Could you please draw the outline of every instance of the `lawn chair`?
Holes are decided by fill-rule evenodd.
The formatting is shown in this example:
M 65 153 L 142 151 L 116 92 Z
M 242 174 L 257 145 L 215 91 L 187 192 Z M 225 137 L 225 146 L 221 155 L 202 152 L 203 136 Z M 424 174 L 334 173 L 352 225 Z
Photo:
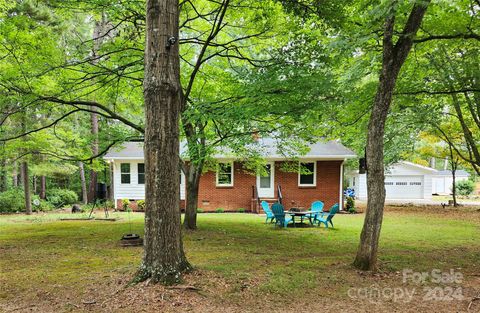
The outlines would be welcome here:
M 317 222 L 319 227 L 322 222 L 324 224 L 326 228 L 328 228 L 328 224 L 329 222 L 333 228 L 334 226 L 332 220 L 332 219 L 334 216 L 339 210 L 339 204 L 337 203 L 330 208 L 329 212 L 323 212 L 318 215 L 321 215 L 317 217 L 314 221 L 314 223 Z
M 265 223 L 267 223 L 269 219 L 271 219 L 270 222 L 271 224 L 275 219 L 275 217 L 267 202 L 266 201 L 262 201 L 261 204 L 261 206 L 267 217 Z
M 289 223 L 293 220 L 291 218 L 287 218 L 286 219 L 283 205 L 279 203 L 276 203 L 272 205 L 272 211 L 275 217 L 275 225 L 279 225 L 281 227 L 287 227 L 288 223 Z
M 306 215 L 306 217 L 310 219 L 311 222 L 315 221 L 322 212 L 323 211 L 324 203 L 321 201 L 314 201 L 311 206 L 310 211 L 312 211 L 312 213 Z

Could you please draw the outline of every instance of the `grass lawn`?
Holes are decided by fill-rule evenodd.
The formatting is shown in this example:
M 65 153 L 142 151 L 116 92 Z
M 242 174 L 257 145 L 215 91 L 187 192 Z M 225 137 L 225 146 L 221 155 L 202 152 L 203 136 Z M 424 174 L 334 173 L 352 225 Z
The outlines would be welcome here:
M 38 214 L 30 216 L 10 215 L 0 216 L 0 311 L 31 312 L 156 312 L 163 311 L 224 312 L 291 311 L 296 310 L 318 312 L 325 310 L 351 312 L 413 311 L 438 312 L 466 311 L 471 299 L 480 293 L 480 212 L 475 209 L 462 208 L 457 211 L 427 208 L 389 208 L 385 214 L 379 254 L 381 269 L 380 273 L 361 273 L 351 267 L 358 243 L 364 215 L 338 215 L 334 217 L 335 229 L 314 228 L 276 229 L 271 225 L 265 225 L 263 217 L 250 214 L 200 214 L 198 220 L 199 230 L 183 234 L 187 257 L 197 270 L 185 276 L 185 285 L 194 286 L 199 290 L 173 289 L 144 283 L 131 287 L 126 287 L 141 260 L 142 248 L 120 248 L 118 241 L 122 234 L 132 231 L 143 234 L 143 213 L 133 213 L 131 226 L 125 213 L 113 213 L 121 219 L 115 222 L 99 221 L 59 221 L 60 214 Z M 437 283 L 428 279 L 422 283 L 410 280 L 403 283 L 403 269 L 430 273 L 433 269 L 460 272 L 464 278 L 454 283 Z M 390 292 L 374 297 L 358 290 L 415 290 L 410 302 L 407 298 L 393 299 Z M 439 293 L 460 288 L 463 299 L 429 298 L 428 289 L 436 287 Z M 480 301 L 473 301 L 470 312 L 480 312 Z

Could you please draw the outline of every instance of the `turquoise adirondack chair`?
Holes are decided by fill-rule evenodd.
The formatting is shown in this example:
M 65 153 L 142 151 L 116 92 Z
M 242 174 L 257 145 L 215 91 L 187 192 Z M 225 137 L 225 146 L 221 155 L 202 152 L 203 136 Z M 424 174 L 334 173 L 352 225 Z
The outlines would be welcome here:
M 312 211 L 312 213 L 306 215 L 306 217 L 310 219 L 312 222 L 316 220 L 319 215 L 320 214 L 321 214 L 323 210 L 324 204 L 322 201 L 314 201 L 311 206 L 310 211 Z
M 286 219 L 283 205 L 279 203 L 276 203 L 272 205 L 272 211 L 275 217 L 275 225 L 277 225 L 281 227 L 287 227 L 288 223 L 289 223 L 293 220 L 291 218 L 287 218 Z
M 328 228 L 328 224 L 329 222 L 333 228 L 334 226 L 332 220 L 332 219 L 339 210 L 339 204 L 337 203 L 330 208 L 329 212 L 323 212 L 319 214 L 320 216 L 315 219 L 313 223 L 317 222 L 318 224 L 319 227 L 321 225 L 319 224 L 324 224 L 326 228 Z
M 261 206 L 266 215 L 266 219 L 265 222 L 266 224 L 270 218 L 270 223 L 272 223 L 275 219 L 275 217 L 267 202 L 266 201 L 262 201 L 261 204 Z

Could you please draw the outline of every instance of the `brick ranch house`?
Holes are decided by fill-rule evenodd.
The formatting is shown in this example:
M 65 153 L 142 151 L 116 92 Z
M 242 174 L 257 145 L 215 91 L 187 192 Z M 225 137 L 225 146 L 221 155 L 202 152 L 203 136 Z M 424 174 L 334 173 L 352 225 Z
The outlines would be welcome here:
M 215 170 L 208 171 L 201 176 L 199 188 L 198 207 L 208 212 L 221 208 L 227 211 L 236 211 L 242 208 L 247 211 L 260 212 L 259 203 L 264 200 L 271 203 L 281 201 L 287 210 L 293 207 L 309 208 L 311 203 L 316 200 L 324 201 L 326 210 L 335 203 L 343 204 L 343 164 L 346 159 L 357 157 L 354 153 L 337 141 L 318 142 L 309 146 L 310 150 L 305 155 L 294 155 L 288 157 L 278 151 L 275 140 L 268 138 L 261 138 L 257 142 L 266 161 L 266 171 L 261 174 L 254 174 L 246 169 L 243 162 L 227 153 L 214 155 L 214 159 L 218 162 Z M 136 201 L 145 199 L 145 171 L 143 151 L 143 143 L 127 142 L 120 148 L 111 149 L 103 158 L 111 164 L 112 173 L 113 197 L 117 208 L 122 208 L 122 199 L 128 199 L 134 210 L 137 206 Z M 180 190 L 181 208 L 184 208 L 186 195 L 184 174 L 180 173 L 181 179 Z M 289 162 L 289 167 L 285 170 L 284 162 Z

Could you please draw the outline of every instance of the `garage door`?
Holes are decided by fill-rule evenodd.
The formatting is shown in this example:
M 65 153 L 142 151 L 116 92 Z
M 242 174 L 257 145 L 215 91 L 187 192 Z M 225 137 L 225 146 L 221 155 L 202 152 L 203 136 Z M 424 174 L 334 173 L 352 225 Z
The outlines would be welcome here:
M 424 187 L 423 176 L 386 176 L 385 180 L 386 198 L 389 199 L 424 199 L 424 192 L 423 194 Z

